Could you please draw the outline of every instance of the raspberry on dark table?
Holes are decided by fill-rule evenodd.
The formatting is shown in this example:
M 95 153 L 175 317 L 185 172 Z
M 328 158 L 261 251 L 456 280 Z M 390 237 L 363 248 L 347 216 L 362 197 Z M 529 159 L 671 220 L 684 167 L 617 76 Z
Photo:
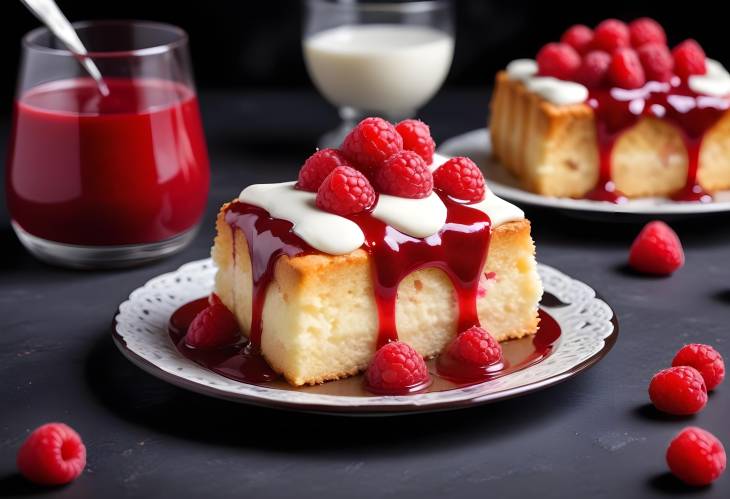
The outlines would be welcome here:
M 17 456 L 17 466 L 21 474 L 29 480 L 40 485 L 63 485 L 76 479 L 83 471 L 86 465 L 86 449 L 78 433 L 64 423 L 49 423 L 39 427 L 31 433 L 19 449 Z
M 725 377 L 725 366 L 723 357 L 716 349 L 709 345 L 701 344 L 687 344 L 678 351 L 673 360 L 672 366 L 689 366 L 698 370 L 702 376 L 705 382 L 708 391 L 713 390 L 722 383 Z
M 718 479 L 726 469 L 727 460 L 725 450 L 721 442 L 712 433 L 697 427 L 686 427 L 671 442 L 666 453 L 666 459 L 668 466 L 673 474 L 688 485 L 701 487 L 708 485 Z
M 655 407 L 660 411 L 675 415 L 691 415 L 699 412 L 706 406 L 708 399 L 705 383 L 700 373 L 693 367 L 681 366 L 668 368 L 657 373 L 650 382 L 649 391 L 650 398 Z

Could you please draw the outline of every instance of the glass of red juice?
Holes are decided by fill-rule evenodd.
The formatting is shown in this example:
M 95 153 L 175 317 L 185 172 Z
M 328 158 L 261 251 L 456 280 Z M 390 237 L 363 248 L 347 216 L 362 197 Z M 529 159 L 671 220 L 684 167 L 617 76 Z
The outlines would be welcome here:
M 25 247 L 38 258 L 51 263 L 75 267 L 97 268 L 135 265 L 179 251 L 194 238 L 206 204 L 209 187 L 209 163 L 192 75 L 185 31 L 171 25 L 138 21 L 95 21 L 74 24 L 77 31 L 110 91 L 105 96 L 95 81 L 87 75 L 77 59 L 45 28 L 37 29 L 24 36 L 19 80 L 6 172 L 6 193 L 14 230 Z

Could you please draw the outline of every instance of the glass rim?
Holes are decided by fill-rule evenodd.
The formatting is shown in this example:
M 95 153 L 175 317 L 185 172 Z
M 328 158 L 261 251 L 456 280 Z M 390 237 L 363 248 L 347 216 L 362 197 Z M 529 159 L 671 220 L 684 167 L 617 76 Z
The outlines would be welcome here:
M 135 49 L 107 51 L 88 51 L 86 56 L 93 58 L 108 58 L 141 57 L 162 54 L 186 45 L 188 41 L 188 34 L 184 29 L 172 24 L 161 22 L 128 19 L 130 20 L 84 20 L 71 23 L 74 29 L 97 28 L 103 26 L 111 26 L 144 27 L 175 34 L 177 38 L 170 42 L 157 44 L 146 47 Z M 76 57 L 79 55 L 67 49 L 51 47 L 40 43 L 36 40 L 43 34 L 54 36 L 46 26 L 41 26 L 26 33 L 22 38 L 22 45 L 24 49 L 62 56 Z
M 354 10 L 374 12 L 416 13 L 429 12 L 450 6 L 450 0 L 421 0 L 409 2 L 340 2 L 333 0 L 308 0 L 308 3 L 314 5 L 324 5 L 345 10 Z

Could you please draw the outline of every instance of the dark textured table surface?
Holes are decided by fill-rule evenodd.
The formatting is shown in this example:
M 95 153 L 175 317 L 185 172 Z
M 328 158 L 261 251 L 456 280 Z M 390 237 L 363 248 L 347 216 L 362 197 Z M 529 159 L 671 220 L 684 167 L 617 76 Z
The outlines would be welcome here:
M 356 419 L 280 412 L 214 400 L 175 388 L 140 371 L 117 352 L 110 336 L 110 322 L 119 303 L 147 279 L 209 254 L 216 208 L 249 183 L 291 179 L 320 134 L 336 124 L 335 113 L 313 94 L 269 93 L 203 94 L 202 103 L 212 162 L 213 184 L 203 229 L 191 247 L 168 260 L 132 270 L 108 272 L 77 272 L 49 267 L 32 259 L 13 237 L 5 207 L 0 209 L 0 460 L 0 497 L 36 494 L 89 498 L 136 497 L 375 497 L 634 498 L 684 494 L 702 497 L 730 498 L 730 475 L 708 488 L 688 491 L 666 473 L 663 454 L 671 437 L 685 425 L 696 424 L 714 432 L 730 448 L 730 386 L 727 382 L 711 396 L 707 408 L 697 417 L 678 419 L 659 416 L 647 403 L 646 385 L 654 372 L 670 364 L 674 352 L 685 342 L 708 342 L 730 358 L 730 219 L 718 216 L 675 223 L 687 252 L 687 265 L 671 278 L 641 278 L 624 268 L 628 247 L 639 226 L 582 222 L 551 211 L 530 212 L 540 260 L 592 285 L 616 309 L 621 326 L 619 341 L 604 361 L 572 380 L 530 396 L 464 411 L 405 417 Z M 67 487 L 45 491 L 30 487 L 15 472 L 15 452 L 29 430 L 52 419 L 67 422 L 81 433 L 88 448 L 88 466 L 82 477 Z M 422 113 L 438 140 L 482 126 L 487 102 L 486 92 L 441 93 Z M 7 135 L 7 123 L 0 130 L 3 144 Z

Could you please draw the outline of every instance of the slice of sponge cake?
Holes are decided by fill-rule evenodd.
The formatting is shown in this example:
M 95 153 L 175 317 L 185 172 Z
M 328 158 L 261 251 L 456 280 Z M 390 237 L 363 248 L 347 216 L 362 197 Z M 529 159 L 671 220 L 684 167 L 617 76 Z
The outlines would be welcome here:
M 293 385 L 315 384 L 355 374 L 365 369 L 377 349 L 378 315 L 374 295 L 370 256 L 364 249 L 358 249 L 346 255 L 310 254 L 292 257 L 280 256 L 275 264 L 273 278 L 266 293 L 262 316 L 261 352 L 271 366 Z M 538 304 L 543 290 L 537 272 L 529 221 L 522 220 L 504 223 L 494 228 L 477 303 L 478 314 L 482 324 L 500 341 L 534 334 L 538 324 Z M 399 339 L 409 344 L 425 357 L 436 356 L 456 334 L 458 309 L 452 283 L 441 270 L 429 268 L 413 272 L 402 281 L 398 289 L 396 319 Z M 212 252 L 218 271 L 214 289 L 225 305 L 234 311 L 244 335 L 250 331 L 252 311 L 252 269 L 248 243 L 243 231 L 231 227 L 224 218 L 228 205 L 224 205 L 217 218 L 217 234 Z

